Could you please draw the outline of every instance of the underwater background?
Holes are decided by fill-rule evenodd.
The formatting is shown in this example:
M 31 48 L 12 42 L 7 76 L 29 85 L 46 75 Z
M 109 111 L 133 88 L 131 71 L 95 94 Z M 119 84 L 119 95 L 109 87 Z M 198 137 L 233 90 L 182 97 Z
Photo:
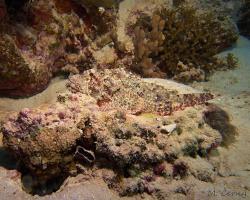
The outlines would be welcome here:
M 250 58 L 250 0 L 244 0 L 56 0 L 0 0 L 0 187 L 1 199 L 97 199 L 179 199 L 250 199 L 250 123 Z

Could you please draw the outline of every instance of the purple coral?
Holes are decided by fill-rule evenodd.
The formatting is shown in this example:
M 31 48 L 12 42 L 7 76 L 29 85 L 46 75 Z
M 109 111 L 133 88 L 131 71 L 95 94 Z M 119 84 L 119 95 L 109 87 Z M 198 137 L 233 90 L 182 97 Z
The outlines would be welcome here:
M 10 117 L 3 127 L 3 134 L 8 135 L 13 135 L 19 138 L 23 138 L 29 134 L 34 133 L 38 130 L 42 123 L 42 116 L 38 113 L 34 114 L 30 109 L 26 108 L 25 108 L 21 110 L 18 115 L 14 117 L 15 116 Z
M 155 175 L 162 175 L 165 169 L 165 165 L 162 163 L 157 165 L 153 168 L 153 170 Z
M 62 111 L 58 113 L 58 117 L 61 119 L 65 119 L 66 117 L 66 113 Z
M 21 110 L 19 114 L 21 116 L 27 118 L 29 114 L 31 111 L 29 108 L 25 108 Z

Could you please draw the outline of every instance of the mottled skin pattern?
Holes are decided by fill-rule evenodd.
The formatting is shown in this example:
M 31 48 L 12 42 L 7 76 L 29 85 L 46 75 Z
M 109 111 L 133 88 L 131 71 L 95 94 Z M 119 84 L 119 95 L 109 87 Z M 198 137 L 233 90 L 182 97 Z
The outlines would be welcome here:
M 118 108 L 132 114 L 151 113 L 155 113 L 161 115 L 171 115 L 175 111 L 186 109 L 184 108 L 203 104 L 214 97 L 209 93 L 180 94 L 176 91 L 172 90 L 168 90 L 162 86 L 156 84 L 144 82 L 137 76 L 127 72 L 123 69 L 120 69 L 97 71 L 93 69 L 86 72 L 82 75 L 76 75 L 69 78 L 68 88 L 73 92 L 80 92 L 94 97 L 97 101 L 99 107 L 103 110 L 108 110 Z

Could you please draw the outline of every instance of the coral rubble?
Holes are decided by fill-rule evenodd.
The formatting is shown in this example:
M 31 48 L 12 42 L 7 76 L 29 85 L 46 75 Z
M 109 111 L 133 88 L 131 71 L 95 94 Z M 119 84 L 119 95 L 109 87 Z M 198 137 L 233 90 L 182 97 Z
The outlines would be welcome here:
M 203 80 L 212 72 L 216 69 L 220 69 L 222 61 L 218 58 L 215 55 L 233 44 L 237 38 L 237 32 L 230 20 L 225 17 L 221 19 L 214 14 L 212 11 L 198 12 L 194 8 L 185 6 L 180 6 L 176 8 L 168 9 L 162 8 L 156 11 L 152 16 L 145 14 L 141 14 L 136 23 L 127 29 L 135 28 L 134 42 L 135 50 L 135 62 L 132 68 L 144 76 L 157 76 L 155 68 L 162 73 L 165 73 L 167 77 L 172 78 L 179 81 L 186 82 L 194 80 L 198 81 Z M 223 66 L 230 65 L 225 60 Z
M 153 192 L 146 183 L 150 176 L 167 176 L 166 166 L 173 171 L 168 175 L 173 178 L 178 176 L 182 177 L 186 174 L 194 174 L 202 179 L 210 180 L 210 177 L 204 177 L 195 171 L 189 171 L 188 165 L 177 159 L 183 156 L 194 157 L 206 156 L 210 150 L 216 148 L 222 141 L 222 135 L 203 121 L 203 112 L 206 108 L 205 103 L 212 98 L 211 94 L 204 93 L 190 94 L 180 94 L 178 90 L 168 89 L 156 84 L 146 82 L 122 69 L 111 69 L 97 70 L 91 69 L 80 75 L 71 76 L 68 83 L 68 91 L 58 95 L 58 101 L 54 104 L 31 110 L 25 109 L 13 115 L 3 124 L 4 144 L 22 163 L 32 176 L 37 178 L 37 183 L 43 183 L 59 176 L 73 175 L 77 173 L 87 173 L 88 169 L 97 169 L 104 170 L 111 167 L 118 178 L 113 178 L 116 183 L 113 187 L 122 195 L 126 195 L 141 192 L 136 189 L 137 179 L 143 186 L 142 192 Z M 130 185 L 129 180 L 133 181 L 134 186 Z M 108 182 L 107 176 L 104 180 Z

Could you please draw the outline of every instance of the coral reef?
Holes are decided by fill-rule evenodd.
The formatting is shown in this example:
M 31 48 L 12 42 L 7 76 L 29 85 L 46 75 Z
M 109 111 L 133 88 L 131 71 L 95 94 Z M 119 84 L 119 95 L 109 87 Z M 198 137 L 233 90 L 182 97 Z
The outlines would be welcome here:
M 219 19 L 212 11 L 200 12 L 191 7 L 179 6 L 179 7 L 171 9 L 162 8 L 155 12 L 152 17 L 146 14 L 140 14 L 140 16 L 135 24 L 128 28 L 135 28 L 134 42 L 135 50 L 135 62 L 132 68 L 144 76 L 157 76 L 154 72 L 155 69 L 160 69 L 160 72 L 165 73 L 169 78 L 173 78 L 176 80 L 186 82 L 196 80 L 198 81 L 205 80 L 208 75 L 216 69 L 220 69 L 222 61 L 218 58 L 215 55 L 233 44 L 237 38 L 237 33 L 235 28 L 227 18 Z M 223 62 L 223 69 L 232 63 Z
M 51 75 L 47 66 L 40 63 L 30 63 L 27 57 L 25 57 L 17 47 L 13 39 L 9 35 L 0 34 L 0 89 L 2 94 L 4 94 L 6 90 L 11 91 L 12 95 L 24 94 L 22 93 L 30 94 L 29 91 L 40 91 L 44 89 L 48 83 Z
M 194 80 L 203 81 L 215 69 L 232 67 L 236 64 L 235 59 L 232 55 L 229 60 L 222 61 L 214 56 L 218 52 L 231 45 L 235 40 L 237 36 L 234 31 L 231 21 L 226 17 L 216 17 L 210 13 L 199 12 L 192 8 L 180 6 L 176 8 L 159 10 L 151 17 L 139 12 L 141 16 L 133 27 L 135 31 L 134 42 L 135 49 L 133 62 L 131 54 L 126 51 L 126 44 L 120 42 L 117 20 L 117 8 L 120 1 L 78 1 L 74 0 L 32 1 L 0 1 L 0 36 L 3 43 L 12 44 L 8 46 L 1 46 L 0 57 L 0 93 L 4 95 L 19 97 L 32 95 L 41 91 L 47 86 L 51 78 L 59 74 L 75 74 L 80 73 L 95 66 L 102 68 L 110 68 L 118 66 L 127 67 L 146 77 L 170 77 L 177 81 L 188 82 Z M 26 63 L 24 68 L 13 63 L 17 55 L 19 59 Z
M 47 1 L 9 1 L 6 4 L 1 1 L 0 6 L 0 35 L 1 39 L 0 50 L 0 93 L 5 95 L 17 97 L 22 96 L 28 96 L 41 91 L 46 87 L 52 77 L 62 72 L 77 73 L 90 68 L 90 64 L 95 62 L 92 55 L 94 51 L 91 46 L 93 41 L 99 38 L 99 36 L 112 30 L 116 19 L 114 9 L 105 10 L 100 13 L 97 8 L 88 10 L 71 0 L 63 1 L 57 0 Z
M 31 178 L 36 180 L 28 191 L 32 193 L 39 184 L 44 184 L 52 179 L 78 173 L 86 173 L 90 170 L 106 170 L 110 168 L 114 170 L 114 176 L 107 175 L 103 177 L 110 187 L 116 190 L 122 195 L 146 192 L 150 194 L 156 191 L 150 182 L 154 182 L 155 176 L 171 179 L 178 177 L 182 178 L 191 174 L 203 180 L 209 181 L 213 180 L 209 170 L 203 177 L 199 171 L 199 166 L 192 170 L 186 162 L 177 160 L 183 156 L 190 157 L 206 156 L 210 151 L 221 144 L 223 136 L 203 121 L 203 113 L 206 108 L 205 103 L 212 98 L 212 94 L 204 93 L 184 94 L 172 89 L 168 89 L 162 86 L 144 81 L 138 77 L 122 69 L 111 69 L 97 70 L 91 69 L 80 75 L 71 76 L 68 83 L 68 91 L 58 95 L 58 101 L 54 104 L 40 107 L 36 109 L 24 109 L 20 112 L 12 115 L 3 125 L 2 129 L 5 147 L 18 158 L 29 173 Z M 205 159 L 203 164 L 199 165 L 203 167 L 207 167 Z

